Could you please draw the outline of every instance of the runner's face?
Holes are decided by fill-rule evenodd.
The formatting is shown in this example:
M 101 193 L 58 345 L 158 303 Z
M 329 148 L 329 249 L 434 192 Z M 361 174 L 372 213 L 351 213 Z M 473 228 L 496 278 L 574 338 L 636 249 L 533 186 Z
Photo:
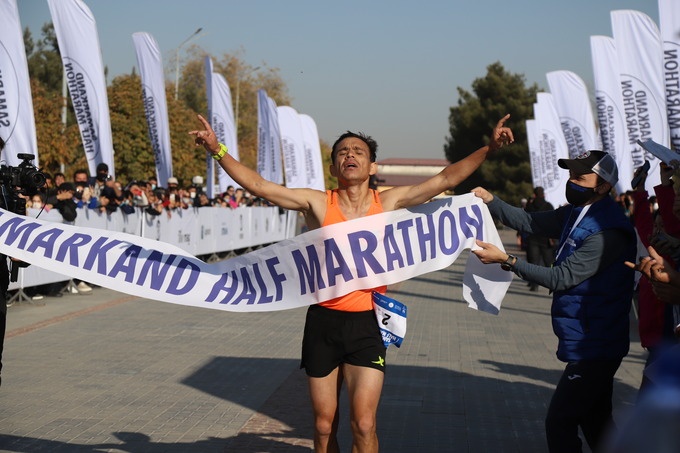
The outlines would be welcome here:
M 377 165 L 370 160 L 370 151 L 367 144 L 363 140 L 354 137 L 350 137 L 341 141 L 336 147 L 335 162 L 331 168 L 331 173 L 340 180 L 358 180 L 360 181 L 368 179 L 370 175 L 376 174 Z

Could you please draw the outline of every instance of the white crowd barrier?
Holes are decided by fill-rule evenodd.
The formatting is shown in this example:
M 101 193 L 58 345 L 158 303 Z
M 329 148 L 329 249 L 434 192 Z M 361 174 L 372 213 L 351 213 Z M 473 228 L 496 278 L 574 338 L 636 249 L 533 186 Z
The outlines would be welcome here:
M 235 209 L 209 207 L 173 210 L 170 217 L 164 212 L 157 216 L 152 216 L 139 210 L 131 214 L 125 214 L 119 210 L 109 214 L 103 214 L 96 210 L 88 209 L 78 209 L 78 214 L 73 225 L 127 233 L 173 244 L 196 256 L 215 254 L 250 248 L 273 243 L 296 236 L 297 212 L 281 210 L 277 207 L 242 207 Z M 17 282 L 10 283 L 9 289 L 13 290 L 68 280 L 72 277 L 58 273 L 51 269 L 44 269 L 33 265 L 20 270 Z M 48 212 L 44 211 L 39 215 L 41 220 L 65 223 L 58 211 L 54 209 Z M 35 218 L 41 210 L 28 209 L 27 216 Z

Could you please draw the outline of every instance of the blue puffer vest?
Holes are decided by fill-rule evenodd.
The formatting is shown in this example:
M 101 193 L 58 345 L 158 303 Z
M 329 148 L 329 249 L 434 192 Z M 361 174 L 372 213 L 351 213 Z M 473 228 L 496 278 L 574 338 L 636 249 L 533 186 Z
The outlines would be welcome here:
M 581 360 L 616 359 L 624 357 L 629 351 L 629 314 L 633 292 L 634 278 L 634 271 L 625 265 L 624 261 L 634 262 L 636 257 L 636 241 L 633 227 L 620 208 L 608 196 L 591 206 L 588 212 L 567 239 L 572 223 L 565 225 L 558 250 L 566 240 L 566 244 L 555 262 L 557 266 L 578 249 L 586 238 L 601 231 L 612 229 L 621 229 L 629 234 L 631 240 L 619 259 L 612 265 L 574 287 L 554 293 L 551 313 L 554 333 L 559 337 L 557 356 L 563 362 L 573 362 Z M 561 209 L 571 210 L 572 219 L 576 218 L 582 209 L 571 205 Z M 605 248 L 604 253 L 621 253 L 621 250 L 613 250 Z

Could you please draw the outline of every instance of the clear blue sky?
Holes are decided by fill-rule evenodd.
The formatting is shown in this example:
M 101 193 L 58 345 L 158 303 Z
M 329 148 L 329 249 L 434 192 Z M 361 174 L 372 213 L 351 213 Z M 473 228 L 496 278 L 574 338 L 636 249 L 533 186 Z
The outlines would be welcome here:
M 109 70 L 109 78 L 130 72 L 136 61 L 131 34 L 138 31 L 150 32 L 156 39 L 163 53 L 165 67 L 174 67 L 173 57 L 176 47 L 199 27 L 209 33 L 195 42 L 215 56 L 243 49 L 246 61 L 254 66 L 278 67 L 289 88 L 293 108 L 315 118 L 321 139 L 331 143 L 345 130 L 362 131 L 372 135 L 379 143 L 378 160 L 395 157 L 444 158 L 443 147 L 448 131 L 448 109 L 458 103 L 457 87 L 469 88 L 473 80 L 484 75 L 489 64 L 499 60 L 510 72 L 525 74 L 528 82 L 547 88 L 545 73 L 556 70 L 571 70 L 580 75 L 592 92 L 592 71 L 589 40 L 590 35 L 612 35 L 609 11 L 616 9 L 633 9 L 646 13 L 658 24 L 658 8 L 655 0 L 607 0 L 531 1 L 467 0 L 409 1 L 393 0 L 325 2 L 309 0 L 242 0 L 238 2 L 219 0 L 85 0 L 97 21 L 103 59 Z M 51 20 L 46 0 L 17 0 L 23 27 L 28 26 L 37 39 L 42 24 Z

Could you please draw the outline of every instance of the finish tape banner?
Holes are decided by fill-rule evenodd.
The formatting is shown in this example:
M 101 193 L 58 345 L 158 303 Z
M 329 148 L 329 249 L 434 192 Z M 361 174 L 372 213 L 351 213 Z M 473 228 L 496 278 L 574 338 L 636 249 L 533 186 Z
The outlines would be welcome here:
M 503 248 L 487 207 L 472 194 L 438 200 L 411 208 L 370 216 L 325 227 L 219 263 L 207 264 L 173 245 L 128 234 L 41 221 L 0 210 L 0 253 L 95 284 L 144 298 L 185 305 L 240 312 L 273 311 L 306 306 L 341 296 L 355 290 L 392 284 L 449 266 L 464 249 L 477 248 L 475 238 Z M 502 271 L 498 264 L 485 265 L 470 253 L 465 278 L 464 296 L 471 307 L 497 314 L 513 273 Z

